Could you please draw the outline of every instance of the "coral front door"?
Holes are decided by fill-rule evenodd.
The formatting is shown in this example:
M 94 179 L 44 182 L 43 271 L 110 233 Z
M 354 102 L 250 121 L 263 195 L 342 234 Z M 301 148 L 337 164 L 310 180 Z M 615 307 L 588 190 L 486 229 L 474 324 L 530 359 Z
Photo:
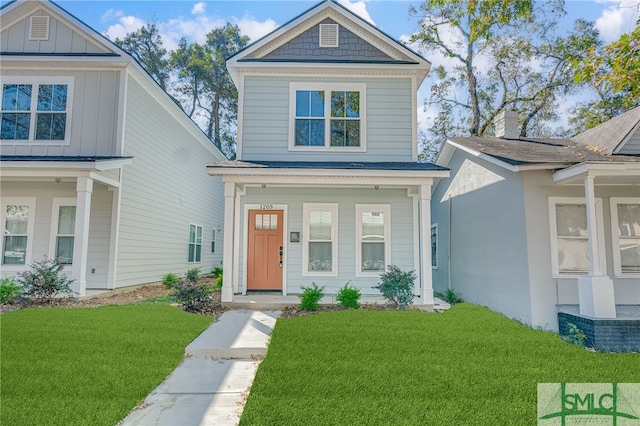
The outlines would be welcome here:
M 283 234 L 283 210 L 249 210 L 247 274 L 247 290 L 282 290 Z

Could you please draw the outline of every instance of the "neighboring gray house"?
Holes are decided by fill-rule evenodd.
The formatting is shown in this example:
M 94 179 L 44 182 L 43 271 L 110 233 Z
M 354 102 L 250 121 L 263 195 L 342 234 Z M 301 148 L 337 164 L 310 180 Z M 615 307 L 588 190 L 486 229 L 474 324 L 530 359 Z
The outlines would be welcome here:
M 434 288 L 439 292 L 451 287 L 465 300 L 486 306 L 532 326 L 558 330 L 558 311 L 593 319 L 640 317 L 640 107 L 570 139 L 542 139 L 518 138 L 517 113 L 509 112 L 499 117 L 497 137 L 451 138 L 442 148 L 436 163 L 451 170 L 451 177 L 439 182 L 432 197 L 432 224 L 437 244 L 437 255 L 434 261 Z M 640 346 L 640 321 L 633 330 L 636 345 Z
M 55 4 L 43 1 L 13 1 L 0 8 L 0 86 L 2 90 L 0 153 L 1 222 L 3 231 L 1 261 L 1 276 L 13 276 L 44 256 L 59 258 L 75 281 L 73 288 L 78 295 L 157 281 L 168 272 L 183 273 L 189 268 L 201 267 L 205 272 L 222 263 L 223 183 L 206 175 L 205 165 L 225 159 L 208 139 L 130 55 Z
M 348 282 L 366 294 L 380 294 L 374 288 L 387 265 L 394 264 L 406 271 L 415 270 L 419 276 L 415 287 L 416 303 L 432 305 L 430 225 L 430 199 L 434 180 L 449 175 L 445 168 L 417 162 L 417 90 L 429 71 L 430 63 L 332 0 L 320 3 L 227 60 L 227 66 L 239 92 L 238 137 L 237 161 L 214 164 L 207 168 L 210 175 L 223 177 L 225 184 L 225 237 L 223 302 L 233 301 L 233 295 L 255 290 L 268 290 L 283 294 L 295 294 L 313 282 L 326 287 L 327 294 L 334 294 Z

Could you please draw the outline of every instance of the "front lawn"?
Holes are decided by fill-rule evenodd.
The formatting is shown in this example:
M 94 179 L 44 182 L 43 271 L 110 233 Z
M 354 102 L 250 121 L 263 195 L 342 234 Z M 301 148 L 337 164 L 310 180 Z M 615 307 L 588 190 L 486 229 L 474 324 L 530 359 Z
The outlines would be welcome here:
M 5 313 L 0 316 L 1 347 L 0 354 L 0 425 L 114 425 L 159 384 L 183 359 L 185 347 L 212 322 L 213 318 L 190 314 L 167 305 L 130 305 L 93 308 L 35 308 Z
M 431 314 L 413 311 L 341 311 L 288 319 L 279 319 L 272 335 L 267 356 L 260 366 L 241 420 L 241 425 L 469 425 L 536 425 L 537 382 L 640 382 L 640 354 L 614 354 L 592 353 L 565 343 L 552 333 L 534 330 L 484 308 L 468 304 L 459 304 L 443 314 Z

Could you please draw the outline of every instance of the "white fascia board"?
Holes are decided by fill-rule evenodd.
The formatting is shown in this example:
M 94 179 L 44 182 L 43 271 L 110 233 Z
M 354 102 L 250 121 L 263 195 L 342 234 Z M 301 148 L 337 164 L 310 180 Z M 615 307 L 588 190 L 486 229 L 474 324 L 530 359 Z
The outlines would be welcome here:
M 36 67 L 43 66 L 50 67 L 62 70 L 67 69 L 77 70 L 82 66 L 82 71 L 99 70 L 105 70 L 109 68 L 117 69 L 121 69 L 131 63 L 132 59 L 128 57 L 79 55 L 70 56 L 58 55 L 2 55 L 2 62 L 3 68 L 11 68 L 22 69 L 25 67 Z
M 514 166 L 489 155 L 472 149 L 460 144 L 454 142 L 450 140 L 447 140 L 447 144 L 449 144 L 454 147 L 471 155 L 477 157 L 510 171 L 515 172 L 519 172 L 518 166 Z
M 605 163 L 593 162 L 584 162 L 559 171 L 553 174 L 553 181 L 558 184 L 567 183 L 574 180 L 588 176 L 598 177 L 635 176 L 640 176 L 640 162 Z
M 22 161 L 0 160 L 0 167 L 2 176 L 10 176 L 14 175 L 15 171 L 30 171 L 27 173 L 33 173 L 34 171 L 47 170 L 62 170 L 87 171 L 106 171 L 120 168 L 125 165 L 131 164 L 133 160 L 130 158 L 125 158 L 121 159 L 88 161 L 81 162 L 77 161 Z

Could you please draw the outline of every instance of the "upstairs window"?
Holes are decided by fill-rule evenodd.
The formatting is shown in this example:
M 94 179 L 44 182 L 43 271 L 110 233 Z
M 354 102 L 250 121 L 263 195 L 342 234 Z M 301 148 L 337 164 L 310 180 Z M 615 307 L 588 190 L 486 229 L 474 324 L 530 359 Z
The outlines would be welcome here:
M 361 84 L 350 85 L 340 84 L 314 84 L 292 83 L 291 91 L 292 117 L 290 135 L 290 150 L 334 150 L 338 151 L 351 150 L 361 151 L 365 149 L 364 124 L 364 106 L 365 86 Z
M 37 82 L 24 78 L 11 82 L 3 82 L 2 87 L 1 120 L 0 137 L 3 141 L 30 142 L 41 142 L 45 143 L 54 141 L 63 142 L 67 140 L 70 108 L 70 78 L 60 78 L 52 79 L 48 82 Z

